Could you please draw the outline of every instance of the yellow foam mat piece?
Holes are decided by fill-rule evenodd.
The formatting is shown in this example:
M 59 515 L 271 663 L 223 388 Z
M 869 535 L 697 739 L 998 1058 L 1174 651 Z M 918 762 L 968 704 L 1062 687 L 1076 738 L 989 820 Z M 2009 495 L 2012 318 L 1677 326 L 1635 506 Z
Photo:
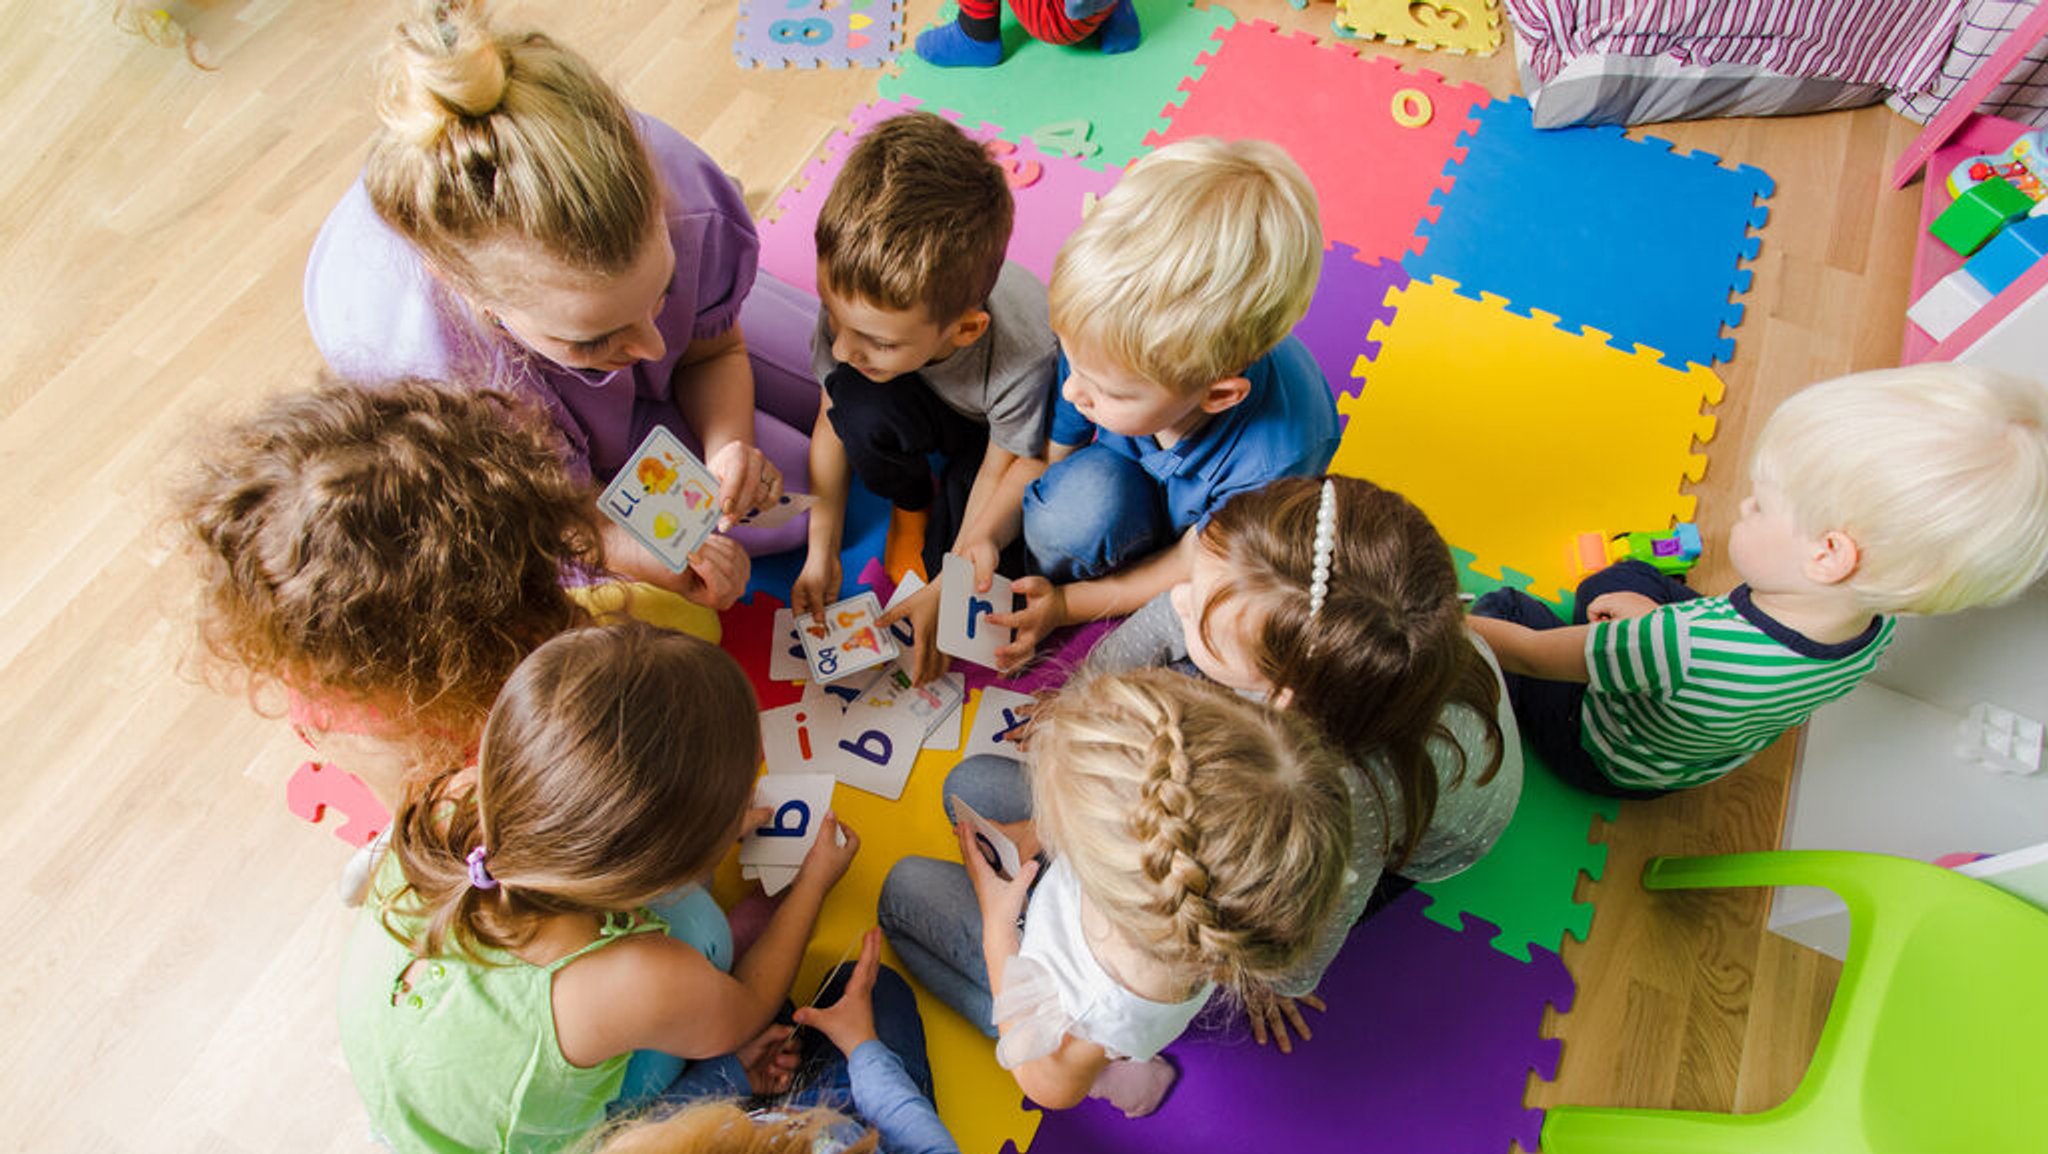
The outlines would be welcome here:
M 1339 0 L 1338 25 L 1360 36 L 1377 38 L 1393 44 L 1440 50 L 1458 54 L 1489 55 L 1499 47 L 1502 37 L 1496 0 Z
M 1661 530 L 1693 516 L 1695 501 L 1680 485 L 1703 478 L 1708 460 L 1702 450 L 1717 425 L 1702 405 L 1720 401 L 1724 386 L 1711 370 L 1694 364 L 1680 371 L 1661 364 L 1659 351 L 1638 345 L 1632 353 L 1610 348 L 1599 330 L 1562 331 L 1549 313 L 1524 319 L 1503 309 L 1504 299 L 1484 293 L 1478 302 L 1456 295 L 1454 282 L 1440 277 L 1391 292 L 1394 320 L 1371 329 L 1380 351 L 1372 361 L 1360 356 L 1352 374 L 1365 382 L 1356 395 L 1337 400 L 1349 420 L 1331 468 L 1401 492 L 1425 511 L 1452 545 L 1476 554 L 1475 570 L 1507 581 L 1509 568 L 1532 577 L 1531 593 L 1567 603 L 1577 578 L 1571 554 L 1574 536 L 1583 531 Z
M 794 989 L 799 1004 L 813 992 L 842 957 L 848 957 L 859 934 L 875 924 L 879 892 L 890 867 L 902 857 L 916 855 L 959 861 L 958 844 L 940 803 L 943 782 L 960 757 L 958 750 L 921 752 L 901 797 L 894 802 L 843 784 L 836 787 L 833 805 L 837 816 L 861 836 L 862 846 L 853 864 L 829 896 L 811 940 Z M 995 1063 L 993 1042 L 913 980 L 919 1003 L 939 1111 L 964 1154 L 998 1154 L 1006 1140 L 1026 1151 L 1039 1125 L 1040 1113 L 1023 1107 L 1023 1096 L 1011 1074 Z M 714 896 L 728 908 L 755 884 L 739 879 L 736 855 L 727 856 L 713 888 Z M 977 690 L 962 707 L 962 734 L 970 732 L 981 697 Z M 910 975 L 892 950 L 885 948 L 882 960 L 906 978 Z

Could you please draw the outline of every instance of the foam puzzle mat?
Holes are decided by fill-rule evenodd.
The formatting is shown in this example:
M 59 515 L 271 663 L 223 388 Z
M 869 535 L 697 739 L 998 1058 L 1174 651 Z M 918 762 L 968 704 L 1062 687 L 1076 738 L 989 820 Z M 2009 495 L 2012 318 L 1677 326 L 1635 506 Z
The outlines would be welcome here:
M 901 41 L 904 20 L 902 0 L 740 0 L 734 47 L 735 59 L 744 67 L 879 67 L 894 57 Z
M 1468 293 L 1497 292 L 1519 313 L 1549 312 L 1572 325 L 1600 329 L 1622 350 L 1642 344 L 1658 349 L 1673 367 L 1728 361 L 1735 345 L 1727 330 L 1740 323 L 1744 309 L 1732 299 L 1751 283 L 1751 272 L 1738 265 L 1757 256 L 1773 181 L 1754 167 L 1726 168 L 1711 153 L 1680 153 L 1656 137 L 1633 141 L 1615 127 L 1534 129 L 1526 100 L 1495 101 L 1478 112 L 1478 126 L 1448 188 L 1432 200 L 1442 211 L 1419 229 L 1428 243 L 1405 263 L 1418 280 L 1439 276 L 1461 283 Z
M 1720 379 L 1703 366 L 1673 369 L 1651 348 L 1622 353 L 1596 333 L 1567 331 L 1548 316 L 1519 317 L 1491 294 L 1468 300 L 1453 281 L 1418 279 L 1393 293 L 1394 321 L 1374 327 L 1378 356 L 1353 368 L 1364 384 L 1337 404 L 1349 419 L 1332 468 L 1398 490 L 1420 505 L 1451 544 L 1475 554 L 1475 568 L 1500 576 L 1505 564 L 1530 577 L 1532 592 L 1557 603 L 1577 584 L 1569 543 L 1580 530 L 1625 526 L 1660 526 L 1692 518 L 1696 501 L 1680 485 L 1702 478 L 1708 460 L 1699 450 L 1714 435 L 1715 419 L 1701 410 L 1723 396 Z
M 1146 140 L 1153 146 L 1200 135 L 1274 140 L 1288 151 L 1319 191 L 1326 243 L 1347 245 L 1367 262 L 1397 257 L 1419 245 L 1417 223 L 1435 215 L 1435 198 L 1450 189 L 1474 110 L 1490 100 L 1486 90 L 1475 84 L 1452 84 L 1433 73 L 1401 67 L 1389 56 L 1364 57 L 1352 48 L 1326 45 L 1261 21 L 1248 21 L 1219 29 L 1199 75 L 1184 84 L 1185 98 L 1166 110 L 1170 125 Z
M 1005 126 L 1013 142 L 1049 126 L 1088 122 L 1087 139 L 1100 147 L 1083 162 L 1092 167 L 1123 166 L 1145 150 L 1145 137 L 1163 124 L 1158 114 L 1196 67 L 1196 58 L 1208 48 L 1211 33 L 1236 21 L 1224 7 L 1193 8 L 1184 0 L 1135 0 L 1144 34 L 1139 47 L 1106 63 L 1093 38 L 1065 48 L 1031 40 L 1006 9 L 1001 20 L 1007 58 L 1000 67 L 944 69 L 932 66 L 907 50 L 901 58 L 902 75 L 880 80 L 880 95 L 887 99 L 915 97 L 931 109 L 955 112 L 965 121 L 988 121 Z M 950 4 L 939 12 L 939 24 L 952 22 L 956 10 Z
M 1338 0 L 1337 28 L 1352 35 L 1375 38 L 1391 43 L 1456 53 L 1486 55 L 1498 49 L 1502 39 L 1496 0 Z

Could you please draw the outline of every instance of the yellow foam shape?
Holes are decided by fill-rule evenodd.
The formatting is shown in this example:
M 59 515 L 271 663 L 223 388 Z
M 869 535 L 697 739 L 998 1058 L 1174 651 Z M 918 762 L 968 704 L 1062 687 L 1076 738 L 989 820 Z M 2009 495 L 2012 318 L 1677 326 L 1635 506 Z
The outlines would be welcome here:
M 958 843 L 941 806 L 944 779 L 960 759 L 959 751 L 925 751 L 919 755 L 902 796 L 894 802 L 843 784 L 836 788 L 833 804 L 836 814 L 862 837 L 861 849 L 845 877 L 835 886 L 821 914 L 794 989 L 799 1004 L 812 993 L 865 929 L 875 925 L 880 888 L 891 866 L 902 857 L 916 855 L 959 861 Z M 1022 1108 L 1023 1096 L 1012 1075 L 995 1063 L 993 1042 L 914 981 L 940 1113 L 964 1154 L 997 1154 L 1007 1139 L 1020 1151 L 1027 1150 L 1041 1119 L 1037 1111 Z M 739 878 L 736 855 L 728 855 L 714 886 L 714 896 L 728 908 L 754 885 Z M 963 706 L 962 733 L 970 732 L 981 695 L 977 690 Z M 906 977 L 910 975 L 892 950 L 885 948 L 882 961 Z
M 693 635 L 715 644 L 721 640 L 722 626 L 716 613 L 675 593 L 644 582 L 613 580 L 566 590 L 598 623 L 609 623 L 625 618 L 632 618 L 669 630 Z
M 1502 42 L 1496 0 L 1339 0 L 1338 24 L 1361 36 L 1378 38 L 1393 44 L 1406 44 L 1464 54 L 1491 54 Z
M 1400 491 L 1424 510 L 1451 544 L 1477 554 L 1474 568 L 1497 577 L 1505 566 L 1533 576 L 1532 593 L 1567 601 L 1577 576 L 1570 551 L 1575 534 L 1585 531 L 1661 530 L 1692 517 L 1696 499 L 1679 491 L 1682 482 L 1702 479 L 1708 459 L 1695 446 L 1711 440 L 1716 422 L 1701 407 L 1722 397 L 1722 382 L 1707 368 L 1671 369 L 1648 347 L 1624 352 L 1605 345 L 1606 333 L 1560 331 L 1548 314 L 1532 320 L 1507 312 L 1498 296 L 1475 302 L 1454 294 L 1455 282 L 1439 278 L 1395 291 L 1393 324 L 1375 324 L 1371 336 L 1381 344 L 1376 360 L 1360 359 L 1352 374 L 1365 380 L 1358 396 L 1338 398 L 1349 422 L 1331 468 Z

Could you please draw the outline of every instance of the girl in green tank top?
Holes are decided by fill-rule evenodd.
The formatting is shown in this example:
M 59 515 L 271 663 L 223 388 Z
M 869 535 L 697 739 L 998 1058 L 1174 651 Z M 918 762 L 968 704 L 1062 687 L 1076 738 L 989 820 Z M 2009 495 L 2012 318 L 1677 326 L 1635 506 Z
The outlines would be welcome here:
M 827 815 L 820 837 L 766 930 L 728 976 L 643 909 L 652 900 L 710 872 L 747 825 L 759 745 L 754 727 L 730 724 L 756 710 L 750 685 L 728 654 L 696 638 L 632 623 L 564 632 L 521 663 L 492 708 L 476 769 L 444 773 L 411 787 L 344 959 L 340 1004 L 343 1049 L 375 1130 L 398 1151 L 551 1151 L 572 1143 L 602 1121 L 632 1052 L 646 1048 L 690 1058 L 779 1050 L 773 1017 L 785 999 L 823 899 L 858 851 L 858 838 Z M 777 1092 L 785 1075 L 766 1059 L 749 1068 L 760 1092 Z

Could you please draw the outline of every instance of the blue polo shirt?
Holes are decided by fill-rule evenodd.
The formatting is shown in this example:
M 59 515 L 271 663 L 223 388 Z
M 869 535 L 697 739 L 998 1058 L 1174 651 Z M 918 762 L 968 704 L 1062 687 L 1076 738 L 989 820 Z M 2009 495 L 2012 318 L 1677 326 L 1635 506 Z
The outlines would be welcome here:
M 1061 395 L 1056 398 L 1050 439 L 1060 445 L 1093 444 L 1132 459 L 1163 485 L 1165 502 L 1176 533 L 1201 523 L 1231 495 L 1259 488 L 1276 478 L 1325 472 L 1339 441 L 1337 412 L 1327 380 L 1305 345 L 1291 334 L 1243 373 L 1251 385 L 1245 398 L 1170 448 L 1161 448 L 1153 436 L 1132 437 L 1101 431 Z M 1062 383 L 1070 370 L 1063 355 L 1058 366 Z

